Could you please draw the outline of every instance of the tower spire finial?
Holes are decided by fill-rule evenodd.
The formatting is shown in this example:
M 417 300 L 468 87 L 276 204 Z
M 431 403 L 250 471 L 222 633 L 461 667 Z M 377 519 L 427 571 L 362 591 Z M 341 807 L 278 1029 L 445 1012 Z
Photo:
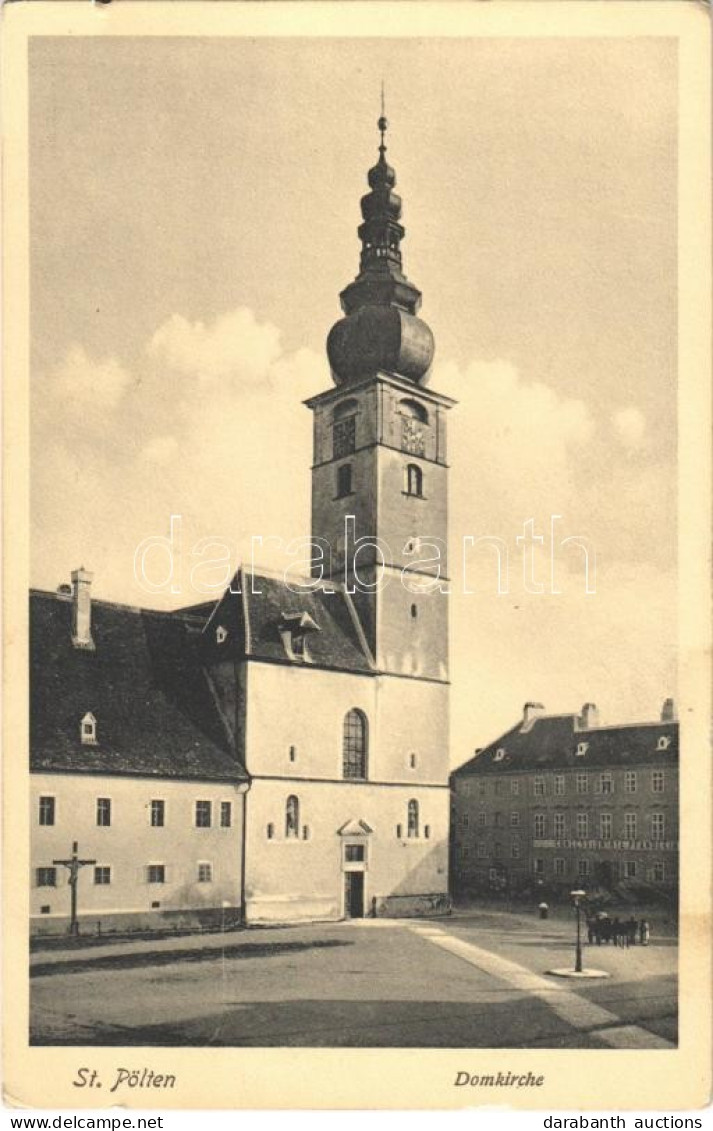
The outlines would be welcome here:
M 388 121 L 385 115 L 385 85 L 382 77 L 381 84 L 381 115 L 378 121 L 378 126 L 381 136 L 379 150 L 382 157 L 386 150 L 385 141 L 385 133 L 388 127 Z

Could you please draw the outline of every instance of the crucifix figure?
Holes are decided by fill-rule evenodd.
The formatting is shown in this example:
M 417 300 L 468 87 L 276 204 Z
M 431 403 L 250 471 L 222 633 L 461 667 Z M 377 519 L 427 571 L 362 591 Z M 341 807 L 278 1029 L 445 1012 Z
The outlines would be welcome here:
M 52 864 L 67 867 L 69 874 L 68 882 L 70 887 L 71 908 L 70 917 L 69 934 L 76 937 L 79 933 L 77 914 L 77 885 L 80 867 L 97 864 L 95 859 L 79 859 L 78 854 L 78 841 L 72 843 L 72 856 L 68 859 L 54 859 Z

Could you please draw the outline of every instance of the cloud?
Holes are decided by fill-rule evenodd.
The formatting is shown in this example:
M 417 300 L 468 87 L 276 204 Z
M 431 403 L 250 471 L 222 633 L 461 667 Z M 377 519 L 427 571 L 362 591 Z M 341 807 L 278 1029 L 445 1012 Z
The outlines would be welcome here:
M 638 408 L 632 406 L 620 410 L 613 414 L 612 423 L 616 434 L 625 448 L 632 450 L 639 448 L 643 442 L 646 430 L 646 419 L 644 415 Z
M 146 346 L 148 355 L 181 373 L 194 376 L 201 382 L 213 382 L 223 379 L 242 385 L 253 385 L 269 378 L 270 368 L 282 355 L 279 329 L 270 322 L 259 323 L 251 309 L 241 307 L 222 315 L 207 324 L 201 321 L 191 322 L 179 314 L 174 314 L 157 329 Z
M 115 409 L 131 384 L 131 374 L 112 356 L 101 360 L 91 358 L 81 345 L 74 345 L 68 351 L 65 357 L 50 374 L 49 391 L 52 397 L 78 405 L 104 409 Z

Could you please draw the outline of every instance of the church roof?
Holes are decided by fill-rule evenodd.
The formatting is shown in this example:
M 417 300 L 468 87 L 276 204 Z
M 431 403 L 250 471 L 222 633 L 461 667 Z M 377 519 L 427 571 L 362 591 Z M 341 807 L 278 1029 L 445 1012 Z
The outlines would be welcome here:
M 143 610 L 96 600 L 92 601 L 93 650 L 78 648 L 72 644 L 72 601 L 52 593 L 32 591 L 30 602 L 30 756 L 32 771 L 81 772 L 225 782 L 247 780 L 247 775 L 237 762 L 194 643 L 203 623 L 186 615 Z M 79 723 L 88 714 L 96 719 L 96 744 L 82 744 Z
M 203 659 L 207 664 L 223 658 L 245 658 L 299 666 L 308 665 L 365 674 L 376 670 L 350 597 L 337 583 L 298 593 L 289 588 L 283 576 L 265 573 L 248 573 L 241 570 L 207 619 L 203 632 Z M 306 624 L 308 630 L 308 656 L 297 654 L 289 646 L 286 635 L 298 636 Z M 204 608 L 198 606 L 186 611 L 192 614 Z
M 679 730 L 677 721 L 669 721 L 584 728 L 579 725 L 579 715 L 541 716 L 525 726 L 520 722 L 453 772 L 453 778 L 487 774 L 540 772 L 550 770 L 626 767 L 668 760 L 678 763 Z

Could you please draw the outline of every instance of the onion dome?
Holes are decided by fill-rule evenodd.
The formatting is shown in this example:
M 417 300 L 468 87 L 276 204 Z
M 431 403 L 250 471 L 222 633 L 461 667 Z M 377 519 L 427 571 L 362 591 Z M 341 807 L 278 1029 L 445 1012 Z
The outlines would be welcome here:
M 340 300 L 345 316 L 331 328 L 327 342 L 327 351 L 333 378 L 336 384 L 357 380 L 379 370 L 395 374 L 417 383 L 425 383 L 433 359 L 434 341 L 430 328 L 416 315 L 421 303 L 421 293 L 403 274 L 400 244 L 406 233 L 400 222 L 402 205 L 400 197 L 394 192 L 396 177 L 394 169 L 386 162 L 384 137 L 388 123 L 383 114 L 378 122 L 381 138 L 378 161 L 368 172 L 369 192 L 361 200 L 362 223 L 357 231 L 361 242 L 360 273 L 341 293 Z

